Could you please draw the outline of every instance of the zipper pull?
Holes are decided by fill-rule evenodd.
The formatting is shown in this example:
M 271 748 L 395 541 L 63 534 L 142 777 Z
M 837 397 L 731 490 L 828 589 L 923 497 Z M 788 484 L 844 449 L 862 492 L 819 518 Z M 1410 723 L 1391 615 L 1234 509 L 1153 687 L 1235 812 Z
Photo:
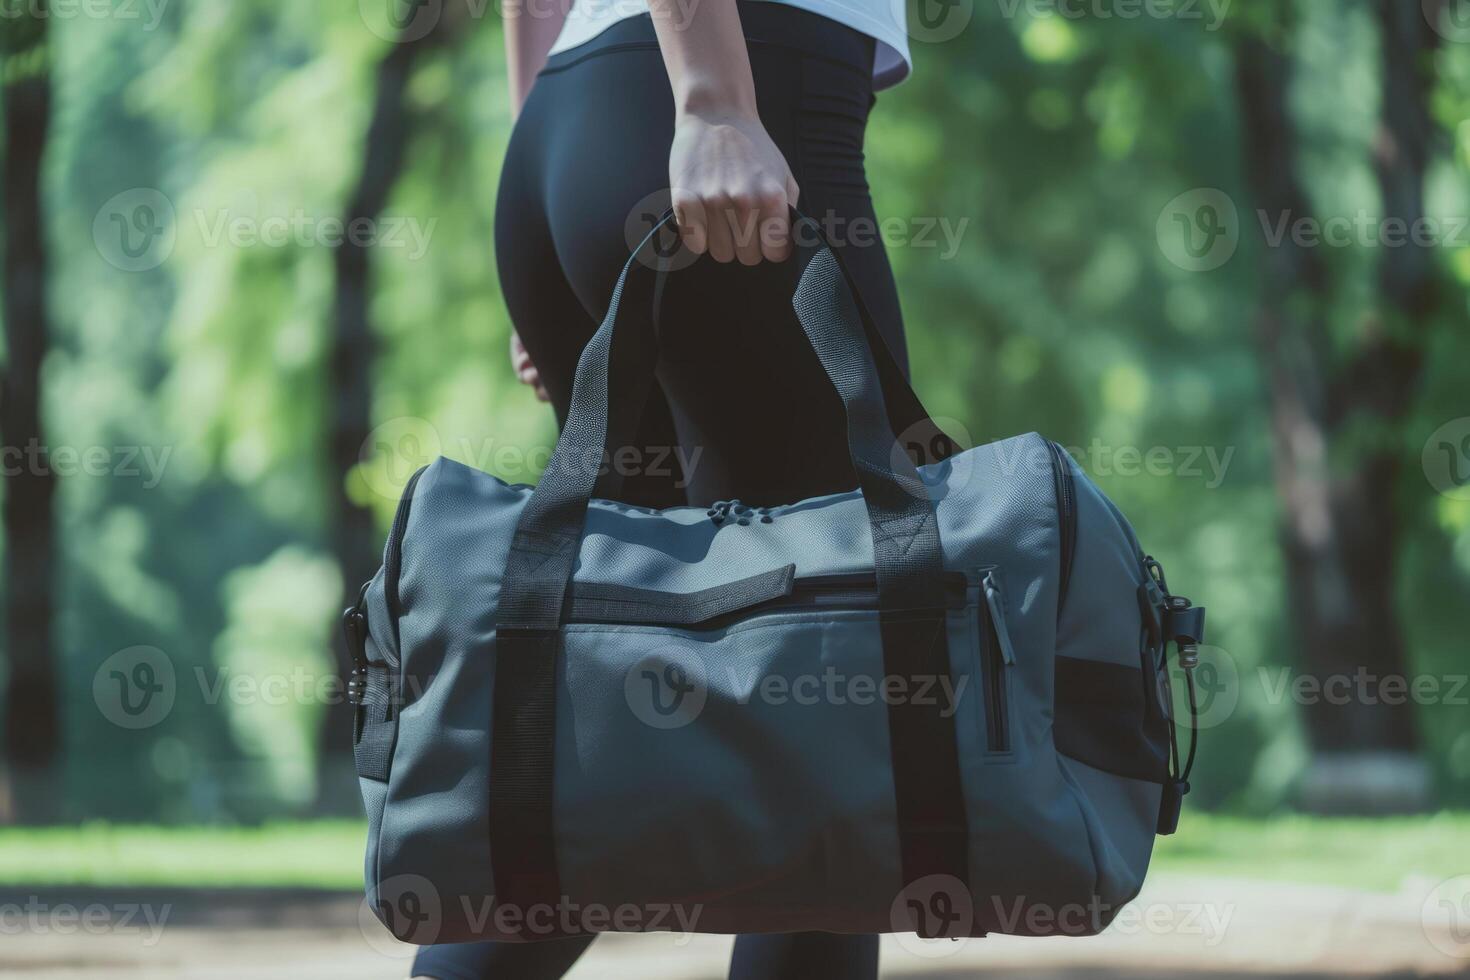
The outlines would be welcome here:
M 365 696 L 368 664 L 366 650 L 367 628 L 367 617 L 363 607 L 367 587 L 364 586 L 357 603 L 345 610 L 343 614 L 343 626 L 349 653 L 353 662 L 353 668 L 347 682 L 347 700 L 354 705 L 361 705 Z
M 1007 628 L 1003 608 L 1003 597 L 993 572 L 986 574 L 983 584 L 987 605 L 990 610 L 992 625 L 1001 649 L 1003 661 L 1007 665 L 1013 665 L 1017 662 L 1014 650 Z

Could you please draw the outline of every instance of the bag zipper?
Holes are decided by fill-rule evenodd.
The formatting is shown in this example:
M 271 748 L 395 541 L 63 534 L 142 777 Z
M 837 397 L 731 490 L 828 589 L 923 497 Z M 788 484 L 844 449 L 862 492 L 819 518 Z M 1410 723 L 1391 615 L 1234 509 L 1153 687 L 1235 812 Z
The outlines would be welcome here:
M 385 598 L 394 632 L 395 650 L 398 650 L 399 589 L 402 555 L 402 543 L 416 486 L 428 467 L 422 467 L 413 474 L 406 484 L 395 513 L 388 537 L 383 565 Z
M 1016 654 L 1006 623 L 1003 592 L 994 570 L 986 572 L 979 587 L 981 601 L 977 603 L 977 615 L 982 618 L 983 633 L 980 644 L 984 691 L 987 751 L 993 753 L 1009 753 L 1011 746 L 1008 706 L 1009 670 L 1016 662 Z
M 1049 442 L 1051 452 L 1059 517 L 1061 564 L 1059 590 L 1059 610 L 1064 604 L 1067 596 L 1074 557 L 1077 521 L 1074 480 L 1065 449 L 1057 442 Z
M 399 650 L 398 622 L 399 618 L 398 586 L 401 569 L 401 550 L 414 490 L 427 467 L 422 467 L 413 474 L 405 485 L 391 525 L 386 545 L 383 565 L 385 598 L 394 635 L 393 651 Z M 368 633 L 368 622 L 366 612 L 366 595 L 371 582 L 361 585 L 356 603 L 344 610 L 342 621 L 349 652 L 353 661 L 353 668 L 348 680 L 347 696 L 350 703 L 360 704 L 365 688 L 368 663 L 366 648 Z
M 711 618 L 692 626 L 679 628 L 701 630 L 722 628 L 757 616 L 775 613 L 811 610 L 844 611 L 879 610 L 876 576 L 871 573 L 855 573 L 799 578 L 795 580 L 788 595 L 766 600 L 721 616 Z M 956 572 L 944 575 L 947 608 L 963 608 L 969 583 L 964 574 Z M 580 624 L 617 624 L 619 620 L 609 617 L 586 617 L 572 616 L 566 622 Z

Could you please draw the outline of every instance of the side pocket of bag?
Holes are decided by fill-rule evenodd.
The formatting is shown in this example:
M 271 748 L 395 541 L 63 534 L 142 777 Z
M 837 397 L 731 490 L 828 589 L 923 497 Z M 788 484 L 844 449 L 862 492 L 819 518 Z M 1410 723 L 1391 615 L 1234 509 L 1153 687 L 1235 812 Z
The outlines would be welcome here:
M 353 757 L 368 824 L 364 873 L 370 895 L 377 885 L 381 835 L 393 757 L 397 741 L 398 714 L 404 702 L 403 663 L 399 634 L 399 578 L 401 574 L 403 539 L 414 494 L 424 469 L 411 476 L 401 498 L 385 545 L 383 564 L 372 580 L 364 585 L 356 604 L 344 613 L 344 630 L 354 668 L 347 686 L 347 696 L 353 707 Z
M 383 564 L 373 580 L 363 587 L 358 603 L 344 613 L 344 631 L 354 666 L 347 693 L 350 702 L 355 706 L 353 740 L 356 771 L 361 779 L 387 782 L 397 735 L 397 715 L 402 706 L 404 689 L 399 627 L 403 542 L 414 495 L 425 469 L 420 469 L 406 482 L 384 550 Z

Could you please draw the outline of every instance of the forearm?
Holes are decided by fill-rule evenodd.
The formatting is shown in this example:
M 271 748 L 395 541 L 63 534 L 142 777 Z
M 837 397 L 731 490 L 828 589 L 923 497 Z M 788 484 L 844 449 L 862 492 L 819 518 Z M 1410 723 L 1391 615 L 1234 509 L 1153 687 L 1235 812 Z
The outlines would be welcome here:
M 546 63 L 547 57 L 565 22 L 571 0 L 507 0 L 504 6 L 504 36 L 512 115 L 518 116 L 537 75 Z
M 735 0 L 649 0 L 652 19 L 674 95 L 676 116 L 681 118 L 689 114 L 741 116 L 752 120 L 757 116 L 755 92 L 749 58 Z

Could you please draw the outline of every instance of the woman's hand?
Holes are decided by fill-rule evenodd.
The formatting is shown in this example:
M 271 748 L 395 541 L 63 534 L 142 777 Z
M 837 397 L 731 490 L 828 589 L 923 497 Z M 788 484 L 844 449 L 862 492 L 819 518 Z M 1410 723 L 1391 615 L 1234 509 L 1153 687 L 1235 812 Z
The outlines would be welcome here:
M 675 0 L 649 0 L 650 11 L 671 85 L 676 116 L 669 171 L 673 207 L 684 244 L 695 254 L 708 254 L 722 263 L 738 258 L 745 265 L 784 260 L 790 249 L 788 206 L 797 204 L 798 188 L 787 163 L 759 119 L 756 94 L 736 0 L 704 0 L 690 7 Z
M 669 165 L 674 210 L 684 245 L 695 254 L 709 254 L 717 261 L 727 263 L 737 258 L 743 265 L 756 265 L 763 259 L 782 262 L 790 252 L 789 206 L 794 206 L 800 193 L 786 160 L 752 110 L 681 111 L 677 119 Z
M 532 388 L 538 400 L 545 402 L 551 400 L 539 373 L 532 361 L 518 334 L 513 331 L 510 340 L 510 353 L 512 365 L 519 381 Z

